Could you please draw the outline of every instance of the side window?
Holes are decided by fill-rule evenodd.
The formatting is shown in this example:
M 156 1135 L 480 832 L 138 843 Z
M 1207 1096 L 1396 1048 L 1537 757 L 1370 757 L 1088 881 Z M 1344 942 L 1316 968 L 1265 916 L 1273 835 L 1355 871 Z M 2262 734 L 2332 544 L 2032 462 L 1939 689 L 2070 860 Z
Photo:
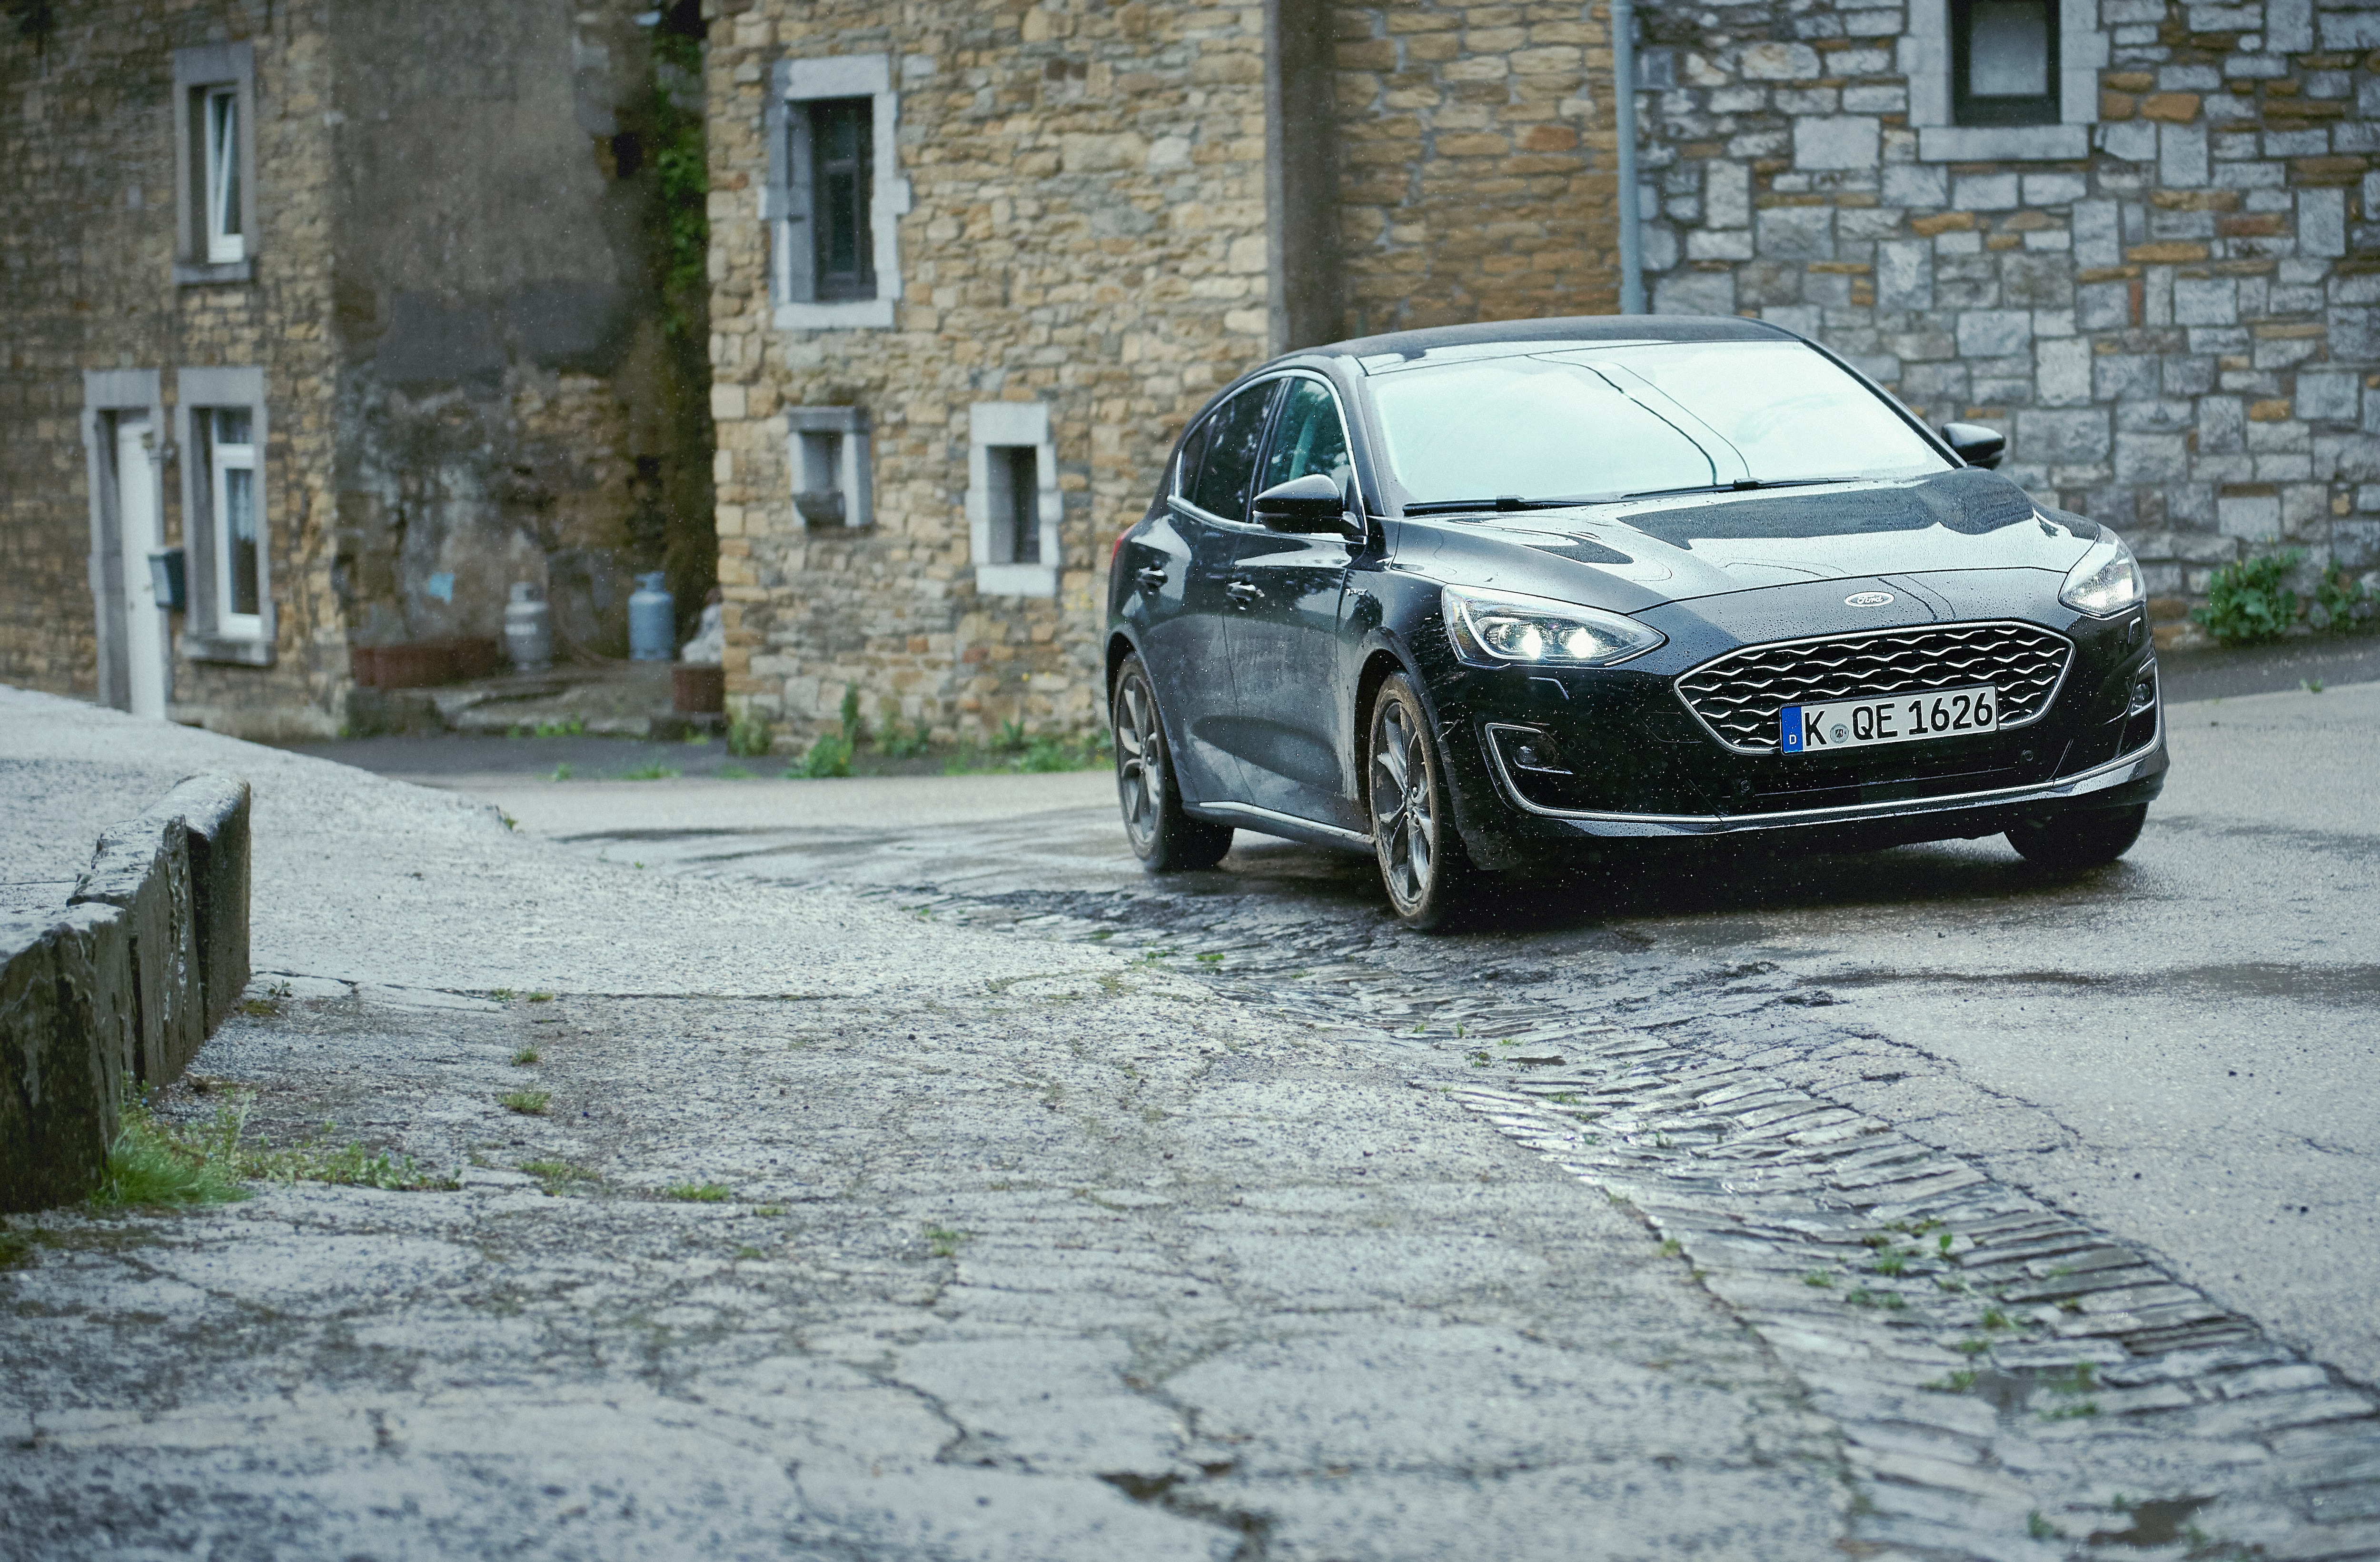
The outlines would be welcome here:
M 249 281 L 259 249 L 254 167 L 254 64 L 252 44 L 245 42 L 179 48 L 173 55 L 176 97 L 176 238 L 174 275 L 183 285 Z
M 811 169 L 814 297 L 820 300 L 870 299 L 877 295 L 872 260 L 871 201 L 873 147 L 871 100 L 859 97 L 812 102 L 796 106 L 807 111 Z
M 762 193 L 762 215 L 771 225 L 770 262 L 774 323 L 781 329 L 812 330 L 892 327 L 902 293 L 898 220 L 911 210 L 911 186 L 899 173 L 899 95 L 893 90 L 892 55 L 878 54 L 778 60 L 763 114 L 769 162 L 768 182 Z
M 1255 471 L 1267 413 L 1281 382 L 1273 381 L 1252 386 L 1236 395 L 1208 421 L 1205 454 L 1186 495 L 1194 505 L 1214 516 L 1234 521 L 1245 520 L 1251 479 Z
M 1257 493 L 1302 476 L 1319 473 L 1342 483 L 1350 467 L 1342 421 L 1335 395 L 1327 384 L 1305 379 L 1292 380 L 1276 428 L 1261 480 L 1255 486 Z
M 1953 119 L 1960 126 L 2046 125 L 2059 122 L 2059 19 L 2058 0 L 1951 0 Z

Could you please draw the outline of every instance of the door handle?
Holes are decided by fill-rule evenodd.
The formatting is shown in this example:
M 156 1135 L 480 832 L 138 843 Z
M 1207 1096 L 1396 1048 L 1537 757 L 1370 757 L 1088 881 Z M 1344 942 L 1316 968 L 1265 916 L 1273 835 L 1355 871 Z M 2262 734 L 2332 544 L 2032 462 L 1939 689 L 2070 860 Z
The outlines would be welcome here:
M 1135 578 L 1142 589 L 1148 591 L 1157 591 L 1163 587 L 1167 580 L 1167 573 L 1162 567 L 1152 566 L 1140 568 L 1135 574 Z
M 1239 580 L 1229 583 L 1226 588 L 1226 595 L 1238 605 L 1245 606 L 1262 599 L 1264 592 L 1252 580 Z

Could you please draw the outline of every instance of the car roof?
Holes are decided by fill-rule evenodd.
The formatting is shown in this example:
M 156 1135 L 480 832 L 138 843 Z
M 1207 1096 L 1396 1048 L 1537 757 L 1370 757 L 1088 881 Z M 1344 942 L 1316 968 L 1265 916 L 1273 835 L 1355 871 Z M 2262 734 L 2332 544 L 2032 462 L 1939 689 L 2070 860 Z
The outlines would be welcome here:
M 1800 340 L 1774 323 L 1737 317 L 1670 315 L 1601 315 L 1498 322 L 1434 327 L 1354 338 L 1302 349 L 1275 361 L 1318 358 L 1351 360 L 1361 372 L 1374 373 L 1428 361 L 1505 356 L 1554 348 L 1621 343 Z

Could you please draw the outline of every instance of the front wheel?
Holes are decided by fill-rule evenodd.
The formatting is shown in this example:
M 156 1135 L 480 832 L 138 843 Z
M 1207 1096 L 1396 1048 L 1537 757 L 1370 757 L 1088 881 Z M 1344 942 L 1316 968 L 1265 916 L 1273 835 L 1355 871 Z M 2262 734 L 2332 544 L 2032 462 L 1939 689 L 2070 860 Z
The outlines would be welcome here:
M 2071 810 L 2037 824 L 2020 824 L 2005 833 L 2010 845 L 2027 860 L 2045 868 L 2076 872 L 2117 861 L 2135 842 L 2144 825 L 2146 803 L 2125 808 L 2090 811 Z
M 1420 931 L 1436 931 L 1466 907 L 1475 878 L 1454 825 L 1442 758 L 1416 690 L 1406 677 L 1399 673 L 1387 679 L 1377 695 L 1369 726 L 1369 801 L 1376 851 L 1392 909 L 1402 922 Z
M 1184 812 L 1150 679 L 1143 662 L 1136 654 L 1127 658 L 1117 675 L 1111 706 L 1120 803 L 1130 845 L 1148 871 L 1158 873 L 1210 869 L 1227 854 L 1232 843 L 1233 829 L 1196 820 Z

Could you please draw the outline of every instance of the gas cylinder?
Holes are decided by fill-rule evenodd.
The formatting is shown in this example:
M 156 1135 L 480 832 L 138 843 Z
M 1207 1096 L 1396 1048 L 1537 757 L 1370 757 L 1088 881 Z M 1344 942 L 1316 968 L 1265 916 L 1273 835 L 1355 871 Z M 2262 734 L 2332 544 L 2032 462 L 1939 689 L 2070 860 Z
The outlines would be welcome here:
M 635 660 L 672 660 L 674 653 L 674 602 L 664 587 L 665 575 L 662 571 L 638 575 L 638 589 L 628 599 L 630 653 Z
M 535 585 L 519 581 L 510 587 L 510 599 L 504 610 L 504 639 L 510 658 L 516 670 L 527 672 L 545 669 L 552 664 L 552 645 L 550 607 Z

